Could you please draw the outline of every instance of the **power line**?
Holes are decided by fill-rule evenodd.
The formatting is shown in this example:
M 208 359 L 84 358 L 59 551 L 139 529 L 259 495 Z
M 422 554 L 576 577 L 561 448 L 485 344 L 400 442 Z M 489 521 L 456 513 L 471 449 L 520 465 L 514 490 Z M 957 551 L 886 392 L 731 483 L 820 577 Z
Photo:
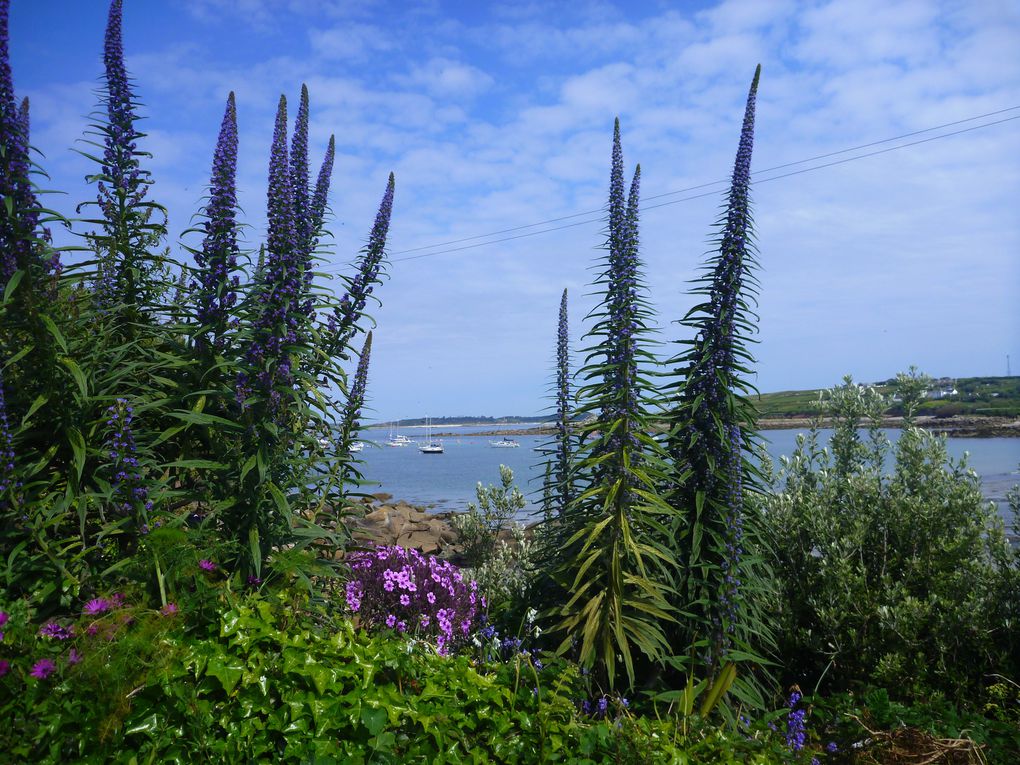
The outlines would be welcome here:
M 600 222 L 605 213 L 603 209 L 576 213 L 463 238 L 397 251 L 391 255 L 408 255 L 408 257 L 390 257 L 391 262 L 401 262 L 457 252 Z M 754 183 L 763 183 L 790 177 L 863 159 L 1020 119 L 1020 114 L 970 127 L 853 156 L 765 178 L 754 178 Z M 896 141 L 1020 109 L 1019 105 L 1003 109 L 823 154 L 755 171 L 751 175 L 758 176 L 775 171 Z M 728 178 L 696 185 L 647 197 L 646 202 L 728 183 Z M 641 211 L 649 210 L 715 195 L 719 191 L 713 190 L 651 205 L 641 205 Z M 525 231 L 576 218 L 586 218 L 577 222 L 529 231 Z M 525 232 L 495 239 L 490 237 L 519 231 Z M 343 267 L 322 269 L 335 272 Z M 464 245 L 457 247 L 447 247 L 456 244 Z M 447 249 L 436 250 L 439 246 Z

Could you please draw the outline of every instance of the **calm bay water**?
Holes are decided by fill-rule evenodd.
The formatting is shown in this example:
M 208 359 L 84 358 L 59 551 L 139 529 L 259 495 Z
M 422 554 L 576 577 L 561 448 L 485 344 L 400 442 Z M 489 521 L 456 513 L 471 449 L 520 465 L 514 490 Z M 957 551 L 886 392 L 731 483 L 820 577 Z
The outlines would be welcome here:
M 514 471 L 515 483 L 527 496 L 530 502 L 527 513 L 537 510 L 544 468 L 538 448 L 549 440 L 547 436 L 513 436 L 520 443 L 520 448 L 494 448 L 489 443 L 499 438 L 469 435 L 492 430 L 491 426 L 447 428 L 442 430 L 456 435 L 442 438 L 445 453 L 437 455 L 421 454 L 416 446 L 426 435 L 422 427 L 394 429 L 394 434 L 401 433 L 417 443 L 402 447 L 387 447 L 389 431 L 376 429 L 362 431 L 367 444 L 360 455 L 363 462 L 362 469 L 366 479 L 378 484 L 364 489 L 369 492 L 387 492 L 396 498 L 437 511 L 465 509 L 475 498 L 475 486 L 480 481 L 486 485 L 499 483 L 499 466 L 504 463 Z M 1020 438 L 949 438 L 948 451 L 955 460 L 968 453 L 968 465 L 980 476 L 985 497 L 998 503 L 1003 512 L 1007 510 L 1004 500 L 1006 492 L 1015 484 L 1020 483 Z M 769 444 L 768 450 L 778 469 L 780 455 L 790 455 L 796 447 L 797 430 L 772 430 L 762 432 Z M 901 431 L 893 429 L 885 431 L 890 440 L 897 440 Z M 823 446 L 827 441 L 832 431 L 821 431 Z

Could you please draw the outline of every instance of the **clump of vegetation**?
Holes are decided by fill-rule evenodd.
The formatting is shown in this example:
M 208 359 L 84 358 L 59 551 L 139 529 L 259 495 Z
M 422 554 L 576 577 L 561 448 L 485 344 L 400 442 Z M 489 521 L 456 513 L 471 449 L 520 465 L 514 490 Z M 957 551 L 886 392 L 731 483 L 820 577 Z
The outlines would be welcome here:
M 530 577 L 532 542 L 527 536 L 523 525 L 515 519 L 526 506 L 524 494 L 514 485 L 513 471 L 505 465 L 500 465 L 500 485 L 484 486 L 479 482 L 476 488 L 477 503 L 469 503 L 466 513 L 455 515 L 452 522 L 459 535 L 459 542 L 466 565 L 466 573 L 477 582 L 487 600 L 490 613 L 498 613 L 523 600 Z
M 818 428 L 799 438 L 796 452 L 783 462 L 774 492 L 768 495 L 764 514 L 781 594 L 778 603 L 780 655 L 799 657 L 786 671 L 789 680 L 810 687 L 842 690 L 877 684 L 894 689 L 898 699 L 924 698 L 934 690 L 958 701 L 979 697 L 991 671 L 1011 676 L 1020 671 L 1016 631 L 1010 627 L 1020 616 L 1020 571 L 995 506 L 983 499 L 977 474 L 947 456 L 945 439 L 908 424 L 893 443 L 877 425 L 886 402 L 878 392 L 847 379 L 825 398 L 825 412 L 835 423 L 829 448 L 821 448 Z M 915 409 L 907 402 L 908 417 Z
M 460 522 L 474 579 L 450 563 L 399 548 L 353 549 L 340 522 L 362 479 L 352 453 L 368 383 L 372 339 L 364 311 L 383 272 L 394 190 L 392 174 L 357 265 L 336 298 L 319 269 L 335 146 L 330 140 L 314 185 L 308 158 L 309 94 L 303 87 L 290 138 L 286 98 L 281 97 L 270 148 L 267 239 L 245 250 L 236 200 L 237 108 L 229 95 L 187 263 L 169 255 L 166 212 L 153 200 L 135 87 L 124 68 L 120 0 L 109 5 L 100 109 L 92 127 L 95 194 L 87 220 L 62 220 L 39 204 L 30 154 L 28 104 L 16 102 L 8 55 L 8 0 L 0 0 L 0 497 L 0 751 L 31 762 L 237 760 L 377 762 L 806 762 L 848 756 L 861 735 L 850 723 L 893 727 L 900 718 L 933 735 L 972 735 L 1007 760 L 1018 748 L 1014 710 L 1020 568 L 971 472 L 947 459 L 943 442 L 910 427 L 891 445 L 878 429 L 879 394 L 846 382 L 826 399 L 837 424 L 829 452 L 811 432 L 770 489 L 756 465 L 755 411 L 749 403 L 755 256 L 750 208 L 750 166 L 759 71 L 755 72 L 716 246 L 696 293 L 704 298 L 681 322 L 694 336 L 664 366 L 654 348 L 638 235 L 640 168 L 626 190 L 619 123 L 613 137 L 606 250 L 595 285 L 601 299 L 584 339 L 585 364 L 571 375 L 564 291 L 557 336 L 556 420 L 535 557 L 516 527 L 517 549 L 499 542 L 500 532 L 524 503 L 507 469 Z M 47 230 L 58 224 L 81 236 L 83 253 L 63 261 Z M 911 418 L 919 377 L 898 380 Z M 801 694 L 807 687 L 855 691 L 855 697 Z

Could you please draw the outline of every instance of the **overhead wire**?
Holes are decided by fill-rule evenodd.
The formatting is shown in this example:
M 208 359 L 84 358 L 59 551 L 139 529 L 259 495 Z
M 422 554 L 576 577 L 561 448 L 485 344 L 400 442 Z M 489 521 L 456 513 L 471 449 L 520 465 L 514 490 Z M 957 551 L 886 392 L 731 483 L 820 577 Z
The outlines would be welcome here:
M 1018 105 L 919 130 L 826 153 L 752 172 L 754 183 L 765 183 L 856 161 L 1020 119 L 1017 115 L 861 154 L 765 178 L 755 177 L 780 170 L 872 147 L 1019 110 Z M 575 213 L 467 237 L 395 251 L 388 259 L 392 262 L 401 262 L 448 254 L 600 222 L 604 214 L 603 209 Z M 728 179 L 720 179 L 646 197 L 646 202 L 728 183 Z M 639 209 L 645 211 L 715 195 L 719 190 L 712 190 L 652 205 L 644 204 Z M 574 219 L 586 218 L 580 221 L 531 231 L 526 230 Z M 339 271 L 343 266 L 337 266 L 324 271 Z M 501 238 L 501 234 L 514 234 Z M 393 257 L 404 254 L 408 257 Z M 463 245 L 454 248 L 449 245 Z

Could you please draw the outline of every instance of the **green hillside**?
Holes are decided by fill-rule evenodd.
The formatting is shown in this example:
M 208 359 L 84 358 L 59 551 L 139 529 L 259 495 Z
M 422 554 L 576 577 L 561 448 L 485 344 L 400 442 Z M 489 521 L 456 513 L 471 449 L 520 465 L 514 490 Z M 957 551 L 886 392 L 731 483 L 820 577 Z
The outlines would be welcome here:
M 1020 376 L 1005 377 L 975 377 L 935 380 L 934 395 L 939 391 L 945 391 L 941 398 L 929 398 L 921 404 L 917 413 L 922 416 L 946 417 L 955 415 L 1020 417 Z M 819 389 L 765 393 L 754 398 L 761 416 L 765 418 L 802 417 L 816 415 Z M 892 402 L 886 413 L 894 416 L 902 413 L 900 408 L 893 400 L 895 378 L 873 384 Z

